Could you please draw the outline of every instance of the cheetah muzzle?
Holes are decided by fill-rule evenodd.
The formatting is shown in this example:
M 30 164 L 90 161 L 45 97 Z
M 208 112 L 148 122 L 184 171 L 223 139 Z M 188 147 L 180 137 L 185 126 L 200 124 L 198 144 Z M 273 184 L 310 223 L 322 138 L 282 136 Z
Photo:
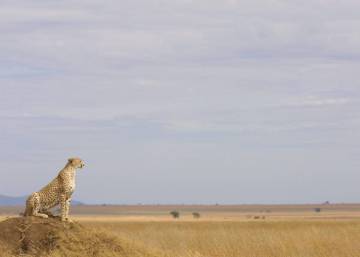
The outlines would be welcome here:
M 49 184 L 42 188 L 40 191 L 32 193 L 28 198 L 26 202 L 26 208 L 23 216 L 35 216 L 44 218 L 48 218 L 49 216 L 53 216 L 50 211 L 50 209 L 60 204 L 61 208 L 61 221 L 70 221 L 68 217 L 71 198 L 76 186 L 75 181 L 76 170 L 84 167 L 84 163 L 81 159 L 77 158 L 70 158 L 65 166 L 59 173 L 56 178 L 52 180 Z

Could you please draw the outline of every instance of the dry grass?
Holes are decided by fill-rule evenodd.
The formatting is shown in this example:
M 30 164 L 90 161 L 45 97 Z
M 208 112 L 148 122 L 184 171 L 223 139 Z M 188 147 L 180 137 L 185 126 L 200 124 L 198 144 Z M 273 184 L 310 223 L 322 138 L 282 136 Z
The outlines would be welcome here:
M 82 224 L 104 233 L 104 237 L 115 235 L 124 244 L 126 249 L 145 249 L 129 255 L 131 256 L 144 257 L 145 252 L 158 257 L 164 256 L 169 257 L 360 257 L 360 204 L 341 204 L 339 205 L 321 205 L 322 209 L 320 213 L 313 212 L 316 205 L 258 206 L 146 206 L 81 206 L 74 208 L 73 217 Z M 180 210 L 182 217 L 178 220 L 173 220 L 168 212 L 175 209 Z M 193 219 L 191 213 L 195 211 L 201 213 L 201 219 Z M 4 208 L 3 215 L 12 215 L 8 210 Z M 255 216 L 265 216 L 265 219 L 254 219 Z
M 146 247 L 165 252 L 168 257 L 262 257 L 360 257 L 360 221 L 315 221 L 293 220 L 291 221 L 259 221 L 237 222 L 212 222 L 208 221 L 190 222 L 175 221 L 171 222 L 88 222 L 91 227 L 104 229 L 121 237 L 126 238 L 138 243 L 142 242 Z

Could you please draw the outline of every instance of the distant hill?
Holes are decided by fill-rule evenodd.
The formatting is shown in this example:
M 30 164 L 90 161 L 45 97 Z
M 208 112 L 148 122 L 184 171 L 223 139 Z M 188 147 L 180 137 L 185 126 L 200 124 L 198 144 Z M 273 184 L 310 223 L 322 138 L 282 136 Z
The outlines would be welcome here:
M 0 195 L 0 206 L 10 206 L 25 205 L 26 200 L 28 196 L 22 196 L 16 197 L 10 196 Z M 82 205 L 85 204 L 79 201 L 73 200 L 72 203 L 72 205 Z

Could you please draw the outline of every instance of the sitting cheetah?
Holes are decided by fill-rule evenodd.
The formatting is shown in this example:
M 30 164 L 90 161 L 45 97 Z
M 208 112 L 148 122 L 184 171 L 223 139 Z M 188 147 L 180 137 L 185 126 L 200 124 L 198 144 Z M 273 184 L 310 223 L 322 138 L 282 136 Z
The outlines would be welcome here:
M 70 158 L 64 168 L 59 172 L 58 176 L 54 179 L 46 186 L 39 191 L 34 193 L 30 195 L 26 202 L 26 208 L 23 216 L 35 216 L 44 218 L 48 218 L 48 216 L 52 216 L 50 209 L 59 204 L 61 205 L 61 221 L 69 221 L 68 216 L 70 203 L 72 194 L 75 189 L 75 177 L 76 169 L 83 168 L 85 164 L 81 159 L 77 158 Z

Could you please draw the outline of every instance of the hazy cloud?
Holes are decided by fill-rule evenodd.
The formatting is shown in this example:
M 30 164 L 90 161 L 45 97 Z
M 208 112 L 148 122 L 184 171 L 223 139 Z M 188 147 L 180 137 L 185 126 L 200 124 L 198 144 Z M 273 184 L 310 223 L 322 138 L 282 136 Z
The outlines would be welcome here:
M 187 0 L 165 1 L 65 1 L 2 1 L 0 5 L 0 90 L 0 161 L 0 169 L 4 179 L 0 185 L 0 193 L 26 194 L 50 178 L 70 155 L 80 155 L 89 163 L 88 170 L 80 175 L 78 198 L 91 202 L 234 202 L 279 202 L 358 201 L 357 176 L 360 121 L 359 117 L 360 19 L 358 1 L 280 1 L 276 0 L 238 1 Z M 93 190 L 99 181 L 110 184 L 100 193 Z

